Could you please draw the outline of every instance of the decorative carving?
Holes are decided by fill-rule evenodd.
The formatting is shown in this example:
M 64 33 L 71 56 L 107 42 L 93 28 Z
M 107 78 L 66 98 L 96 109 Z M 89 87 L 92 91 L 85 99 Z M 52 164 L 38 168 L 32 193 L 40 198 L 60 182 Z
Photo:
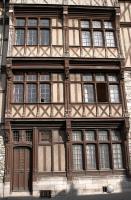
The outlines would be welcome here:
M 12 64 L 12 60 L 11 59 L 7 59 L 6 70 L 7 78 L 10 79 L 12 78 L 12 68 L 11 70 Z

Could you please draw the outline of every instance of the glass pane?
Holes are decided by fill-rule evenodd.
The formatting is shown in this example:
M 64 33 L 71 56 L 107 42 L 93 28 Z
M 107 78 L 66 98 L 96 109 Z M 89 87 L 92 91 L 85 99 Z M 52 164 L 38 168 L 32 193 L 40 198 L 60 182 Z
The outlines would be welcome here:
M 105 75 L 101 73 L 96 73 L 96 81 L 102 82 L 100 81 L 105 81 Z
M 73 131 L 72 134 L 72 141 L 82 141 L 82 132 L 80 131 Z
M 25 134 L 26 132 L 26 140 L 27 142 L 31 142 L 32 140 L 32 131 L 30 130 L 26 130 Z
M 108 132 L 105 130 L 99 130 L 98 132 L 99 140 L 102 141 L 107 141 L 108 139 Z
M 28 31 L 27 44 L 30 45 L 37 45 L 37 30 L 35 29 L 29 29 Z
M 82 46 L 91 46 L 91 35 L 89 31 L 82 31 Z
M 40 32 L 40 45 L 49 45 L 50 40 L 49 37 L 49 32 L 50 34 L 49 30 L 43 29 L 41 29 Z
M 108 144 L 100 144 L 99 148 L 100 158 L 100 165 L 101 169 L 104 169 L 109 168 L 110 164 L 109 166 L 109 149 Z
M 74 145 L 72 146 L 72 150 L 73 156 L 72 154 L 73 160 L 73 169 L 76 170 L 82 170 L 83 169 L 83 165 L 82 152 L 82 145 Z
M 23 81 L 24 78 L 23 75 L 18 75 L 20 74 L 16 75 L 18 74 L 14 75 L 14 81 Z
M 40 76 L 40 80 L 43 81 L 49 81 L 50 79 L 50 74 L 48 74 L 44 73 L 46 74 L 41 74 Z
M 20 135 L 18 130 L 14 130 L 13 133 L 13 139 L 15 142 L 19 142 L 19 135 Z
M 23 88 L 23 84 L 15 84 L 14 87 L 13 95 L 14 101 L 14 103 L 23 103 L 23 99 L 24 101 L 23 96 L 24 95 L 23 92 L 24 92 Z
M 114 33 L 112 32 L 105 32 L 105 36 L 106 44 L 107 47 L 115 47 L 115 42 Z
M 27 81 L 36 81 L 37 79 L 37 75 L 35 74 L 28 74 L 27 77 Z
M 23 29 L 16 29 L 15 32 L 15 44 L 18 45 L 24 45 L 25 41 L 25 30 Z
M 28 26 L 37 26 L 37 19 L 28 19 Z
M 94 86 L 90 84 L 84 84 L 84 102 L 89 103 L 95 102 L 94 101 Z
M 40 102 L 42 103 L 46 103 L 50 102 L 50 85 L 48 84 L 40 84 Z
M 112 22 L 108 21 L 105 21 L 104 24 L 104 28 L 109 29 L 114 28 L 112 26 Z
M 95 131 L 91 130 L 87 130 L 89 131 L 85 131 L 85 139 L 88 141 L 95 141 Z
M 93 28 L 101 28 L 101 21 L 93 21 L 92 24 Z
M 93 34 L 93 42 L 94 46 L 103 46 L 103 41 L 102 32 L 98 31 L 94 31 Z
M 113 159 L 114 167 L 115 169 L 119 169 L 123 168 L 122 153 L 121 144 L 113 144 Z
M 81 22 L 81 28 L 89 28 L 89 21 L 84 20 L 82 21 Z
M 49 27 L 49 19 L 40 19 L 40 26 L 44 26 Z
M 83 81 L 92 81 L 92 74 L 90 73 L 86 74 L 84 74 L 83 77 Z
M 121 136 L 120 131 L 116 130 L 111 130 L 112 139 L 113 141 L 117 141 L 121 140 Z
M 108 81 L 110 82 L 114 82 L 118 81 L 118 78 L 116 74 L 109 74 L 108 77 Z
M 91 144 L 90 144 L 86 146 L 86 150 L 87 162 L 87 168 L 90 169 L 96 169 L 96 149 L 95 145 Z
M 119 89 L 118 85 L 109 85 L 110 99 L 111 102 L 114 103 L 119 103 L 120 101 L 119 93 Z
M 16 26 L 25 26 L 25 19 L 20 18 L 22 19 L 19 18 L 19 20 L 17 17 L 16 22 Z
M 27 98 L 27 102 L 30 103 L 36 103 L 37 101 L 37 97 L 36 88 L 36 84 L 28 84 L 27 87 L 27 95 L 28 93 Z

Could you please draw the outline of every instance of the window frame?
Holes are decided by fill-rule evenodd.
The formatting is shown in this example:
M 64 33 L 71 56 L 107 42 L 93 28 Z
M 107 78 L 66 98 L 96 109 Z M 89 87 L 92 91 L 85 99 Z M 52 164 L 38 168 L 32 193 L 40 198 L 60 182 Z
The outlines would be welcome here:
M 31 16 L 26 17 L 22 16 L 23 17 L 17 17 L 15 18 L 15 22 L 14 26 L 15 30 L 20 29 L 20 30 L 23 29 L 24 31 L 24 42 L 21 44 L 16 44 L 16 40 L 17 36 L 16 35 L 16 30 L 15 33 L 15 42 L 14 46 L 39 46 L 37 45 L 44 46 L 50 46 L 51 44 L 51 18 L 43 17 L 29 17 Z M 41 37 L 40 30 L 49 30 L 49 37 L 48 44 L 41 44 L 41 39 L 40 39 Z M 36 30 L 36 35 L 37 39 L 36 43 L 32 44 L 29 44 L 28 37 L 29 30 Z M 49 20 L 49 26 L 45 26 L 41 24 L 40 25 L 40 20 L 42 19 Z M 35 25 L 29 25 L 27 21 L 31 19 L 35 19 L 37 20 L 37 24 Z M 18 19 L 23 19 L 25 20 L 25 24 L 23 26 L 17 25 L 17 20 L 20 20 Z
M 82 102 L 80 103 L 90 104 L 94 104 L 92 103 L 102 104 L 106 103 L 111 104 L 120 104 L 122 102 L 121 97 L 121 92 L 119 76 L 118 77 L 117 72 L 112 72 L 114 73 L 108 72 L 99 72 L 88 71 L 79 73 L 75 72 L 72 71 L 70 74 L 70 94 L 71 92 L 71 84 L 81 84 Z M 90 102 L 85 101 L 85 98 L 84 85 L 92 85 L 94 90 L 94 101 Z M 118 94 L 119 98 L 118 101 L 114 102 L 111 101 L 110 89 L 110 85 L 114 85 L 118 86 Z M 104 84 L 105 86 L 105 91 L 106 97 L 105 95 L 105 100 L 103 101 L 98 100 L 98 84 Z M 103 76 L 104 74 L 104 80 L 100 80 L 98 81 L 96 77 L 97 77 L 98 73 L 99 74 Z M 88 75 L 91 74 L 92 76 L 92 80 L 86 80 L 86 75 Z M 116 80 L 109 80 L 109 76 L 115 76 L 116 78 Z M 80 80 L 76 80 L 76 77 L 78 73 L 80 76 Z M 75 79 L 73 80 L 71 80 L 71 75 L 74 75 L 75 77 Z M 75 102 L 71 102 L 71 96 L 70 99 L 70 103 L 77 103 L 77 101 Z
M 76 145 L 81 145 L 83 154 L 82 155 L 82 161 L 81 165 L 84 167 L 81 169 L 74 169 L 73 164 L 73 151 L 72 154 L 72 171 L 75 172 L 91 171 L 95 172 L 100 171 L 108 171 L 106 172 L 113 170 L 111 171 L 118 170 L 125 170 L 126 168 L 126 166 L 124 156 L 125 151 L 124 138 L 120 129 L 114 128 L 95 128 L 97 129 L 92 128 L 74 129 L 76 128 L 72 129 L 72 133 L 73 135 L 73 131 L 80 131 L 82 136 L 82 140 L 80 141 L 73 141 L 73 138 L 71 141 L 71 146 Z M 100 145 L 105 145 L 103 144 L 108 145 L 109 167 L 105 168 L 101 168 L 100 157 Z M 87 155 L 86 149 L 88 145 L 92 145 L 95 146 L 95 164 L 96 168 L 88 168 L 88 164 Z M 115 168 L 114 164 L 113 151 L 113 145 L 116 145 L 114 144 L 119 144 L 121 147 L 121 157 L 122 167 Z M 95 135 L 95 139 L 93 140 L 86 140 L 86 136 L 85 135 L 87 131 L 94 131 Z M 98 138 L 100 130 L 101 131 L 107 131 L 108 139 L 106 140 L 101 140 Z M 113 140 L 112 131 L 112 130 L 115 131 L 119 132 L 120 136 L 120 139 L 118 140 Z M 117 160 L 117 161 L 118 166 L 120 162 Z M 115 158 L 117 159 L 119 158 Z
M 14 89 L 15 85 L 19 84 L 23 84 L 23 101 L 19 103 L 19 101 L 18 104 L 25 104 L 23 103 L 32 104 L 51 104 L 53 103 L 64 104 L 65 101 L 64 96 L 64 75 L 62 71 L 61 72 L 59 71 L 56 72 L 52 71 L 32 71 L 25 71 L 27 72 L 23 72 L 17 73 L 19 72 L 14 72 L 14 75 L 12 85 L 12 91 L 14 91 Z M 59 101 L 61 100 L 59 99 L 55 101 L 53 99 L 53 92 L 54 90 L 53 85 L 56 84 L 60 84 L 62 83 L 63 85 L 63 102 Z M 28 88 L 27 88 L 29 84 L 35 84 L 36 86 L 36 102 L 29 102 L 28 99 Z M 49 96 L 48 101 L 42 101 L 41 103 L 41 93 L 40 88 L 41 84 L 49 85 Z M 16 104 L 17 104 L 17 102 L 14 101 L 14 96 L 12 93 L 11 98 L 11 103 Z M 28 75 L 36 75 L 36 80 L 35 78 L 34 81 L 32 76 L 30 80 L 28 78 Z M 43 75 L 48 76 L 44 79 L 41 79 L 41 75 L 42 77 Z M 58 76 L 57 77 L 55 81 L 53 77 L 54 74 Z M 59 76 L 59 75 L 63 77 L 61 79 Z M 15 76 L 18 76 L 16 80 L 15 77 Z M 60 90 L 60 88 L 58 92 L 59 94 Z M 21 76 L 23 77 L 18 77 Z
M 102 48 L 106 47 L 109 48 L 115 48 L 117 47 L 116 34 L 116 30 L 115 25 L 113 20 L 109 20 L 109 18 L 102 19 L 100 18 L 93 18 L 87 17 L 89 18 L 81 18 L 77 19 L 79 20 L 79 26 L 80 42 L 80 46 L 84 48 L 91 48 L 89 47 Z M 82 32 L 85 31 L 90 32 L 90 45 L 83 45 L 82 38 Z M 96 32 L 101 32 L 102 38 L 101 36 L 102 40 L 101 43 L 103 44 L 99 45 L 94 45 L 94 33 Z M 106 36 L 106 32 L 110 32 L 113 33 L 113 39 L 114 43 L 113 47 L 112 45 L 107 45 Z M 87 27 L 83 27 L 81 26 L 81 22 L 85 22 L 83 21 L 87 21 L 89 22 L 89 26 Z M 93 22 L 94 22 L 97 21 L 101 23 L 101 27 L 93 27 Z M 105 22 L 110 23 L 111 23 L 111 26 L 107 27 L 105 27 Z

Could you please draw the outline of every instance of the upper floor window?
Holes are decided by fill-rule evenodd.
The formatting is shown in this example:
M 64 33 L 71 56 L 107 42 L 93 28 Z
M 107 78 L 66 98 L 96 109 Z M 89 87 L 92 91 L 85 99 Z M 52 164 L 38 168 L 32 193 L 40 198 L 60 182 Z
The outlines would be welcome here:
M 30 45 L 50 45 L 50 19 L 40 18 L 16 18 L 15 29 L 15 44 L 18 45 L 25 45 L 23 44 Z
M 113 24 L 112 21 L 103 20 L 87 19 L 81 19 L 83 20 L 75 19 L 69 19 L 69 45 L 72 46 L 94 47 L 114 47 L 116 46 L 115 35 L 115 29 Z
M 75 102 L 79 102 L 92 103 L 96 102 L 100 103 L 105 102 L 118 103 L 120 102 L 120 98 L 119 81 L 117 75 L 114 73 L 104 74 L 106 73 L 93 73 L 89 72 L 84 74 L 71 73 L 70 76 L 70 82 L 71 80 L 70 87 L 70 98 L 72 103 Z
M 16 103 L 46 103 L 57 102 L 62 103 L 64 102 L 64 98 L 63 79 L 63 74 L 61 73 L 52 73 L 42 72 L 38 73 L 28 72 L 29 73 L 14 74 L 13 93 L 13 102 Z

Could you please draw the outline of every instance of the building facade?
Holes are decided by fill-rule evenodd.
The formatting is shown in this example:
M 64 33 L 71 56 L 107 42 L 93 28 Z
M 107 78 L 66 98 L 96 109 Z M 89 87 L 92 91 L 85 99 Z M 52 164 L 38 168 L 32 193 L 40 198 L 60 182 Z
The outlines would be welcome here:
M 5 84 L 5 73 L 3 69 L 5 67 L 4 62 L 4 54 L 3 56 L 4 50 L 3 51 L 4 43 L 4 37 L 5 21 L 5 17 L 4 13 L 5 9 L 5 5 L 4 1 L 0 1 L 0 196 L 4 195 L 3 194 L 3 181 L 4 177 L 5 159 L 5 153 L 4 136 L 4 102 Z
M 131 65 L 131 1 L 105 0 L 27 0 L 10 0 L 8 12 L 9 20 L 9 27 L 8 46 L 5 71 L 6 71 L 6 104 L 4 120 L 5 126 L 5 172 L 3 190 L 3 196 L 28 195 L 48 197 L 67 193 L 75 190 L 78 195 L 83 194 L 102 193 L 110 189 L 116 192 L 131 189 L 130 177 L 131 173 L 130 137 L 130 133 L 131 79 L 130 69 Z

